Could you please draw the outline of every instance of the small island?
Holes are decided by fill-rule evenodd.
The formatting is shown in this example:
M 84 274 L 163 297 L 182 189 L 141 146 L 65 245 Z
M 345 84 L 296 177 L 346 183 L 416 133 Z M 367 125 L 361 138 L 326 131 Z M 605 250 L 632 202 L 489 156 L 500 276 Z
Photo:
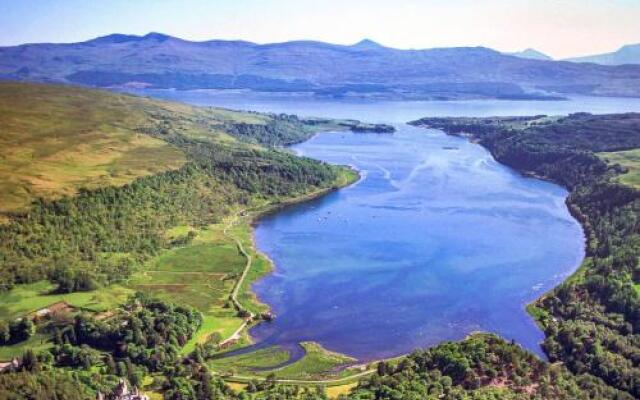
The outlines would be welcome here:
M 395 127 L 385 124 L 372 124 L 360 123 L 349 127 L 355 133 L 375 133 L 390 134 L 395 132 Z
M 320 129 L 325 131 L 334 129 L 339 130 L 349 130 L 355 133 L 381 133 L 390 134 L 395 132 L 396 128 L 392 125 L 377 123 L 366 123 L 358 120 L 350 119 L 338 119 L 316 118 L 308 118 L 301 121 L 306 125 L 309 126 L 319 127 Z

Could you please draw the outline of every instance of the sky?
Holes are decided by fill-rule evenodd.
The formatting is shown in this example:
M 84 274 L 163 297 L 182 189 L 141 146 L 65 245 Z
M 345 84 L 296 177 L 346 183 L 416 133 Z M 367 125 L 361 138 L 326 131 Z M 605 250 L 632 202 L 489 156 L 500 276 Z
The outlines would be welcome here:
M 399 48 L 422 48 L 460 46 L 486 46 L 502 51 L 516 51 L 532 47 L 558 58 L 569 57 L 613 51 L 625 44 L 640 43 L 640 0 L 314 0 L 90 0 L 0 0 L 0 46 L 42 42 L 77 42 L 112 33 L 140 34 L 159 32 L 189 40 L 240 39 L 263 43 L 305 39 L 350 45 L 366 37 L 387 46 Z

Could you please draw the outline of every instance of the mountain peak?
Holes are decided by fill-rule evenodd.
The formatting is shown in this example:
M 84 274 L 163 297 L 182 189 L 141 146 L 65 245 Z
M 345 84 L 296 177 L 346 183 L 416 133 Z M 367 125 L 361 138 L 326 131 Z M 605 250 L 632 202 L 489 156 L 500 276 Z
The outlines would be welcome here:
M 97 44 L 105 44 L 110 43 L 117 44 L 121 43 L 138 42 L 146 40 L 150 40 L 158 42 L 163 42 L 173 37 L 165 34 L 155 32 L 151 32 L 143 36 L 126 34 L 119 34 L 117 33 L 99 37 L 92 40 L 88 41 L 88 43 Z
M 172 38 L 171 36 L 164 34 L 156 32 L 150 32 L 142 37 L 142 39 L 153 40 L 160 42 L 164 42 L 165 41 Z
M 361 49 L 380 49 L 385 47 L 376 42 L 370 39 L 365 38 L 357 43 L 351 46 L 351 47 Z
M 637 52 L 635 51 L 640 51 L 640 43 L 635 43 L 637 44 L 630 44 L 622 46 L 618 51 L 619 52 L 628 52 L 632 51 Z
M 123 43 L 137 41 L 141 38 L 136 35 L 120 34 L 116 33 L 98 37 L 87 42 L 92 43 Z
M 640 43 L 632 44 L 625 45 L 613 52 L 572 58 L 567 59 L 567 61 L 578 62 L 584 63 L 584 62 L 601 64 L 604 65 L 615 65 L 636 64 L 640 64 Z
M 519 52 L 507 53 L 507 54 L 518 57 L 522 58 L 538 60 L 544 60 L 548 61 L 553 60 L 552 57 L 549 56 L 533 48 L 528 48 L 524 50 Z

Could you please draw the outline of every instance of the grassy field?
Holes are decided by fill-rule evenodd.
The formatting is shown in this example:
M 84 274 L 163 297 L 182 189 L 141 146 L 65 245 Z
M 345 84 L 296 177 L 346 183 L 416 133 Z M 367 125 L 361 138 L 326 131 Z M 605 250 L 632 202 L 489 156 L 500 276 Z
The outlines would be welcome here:
M 49 198 L 75 194 L 78 188 L 126 184 L 137 177 L 177 168 L 186 161 L 180 150 L 164 142 L 136 132 L 133 128 L 144 122 L 142 113 L 131 110 L 129 96 L 100 95 L 100 92 L 74 89 L 70 90 L 62 86 L 31 85 L 8 83 L 0 83 L 0 160 L 0 211 L 9 211 L 21 209 L 28 205 L 32 198 L 39 196 Z
M 326 388 L 326 392 L 327 396 L 331 399 L 335 399 L 339 397 L 341 395 L 345 395 L 349 394 L 351 390 L 357 386 L 356 382 L 352 383 L 351 383 L 343 385 L 334 386 L 330 386 Z
M 209 362 L 209 366 L 220 373 L 231 373 L 243 377 L 265 377 L 272 373 L 276 375 L 277 379 L 308 381 L 337 379 L 347 377 L 361 371 L 352 369 L 339 370 L 339 367 L 355 362 L 353 358 L 337 353 L 326 350 L 320 345 L 314 342 L 304 342 L 300 344 L 305 349 L 305 355 L 300 360 L 280 368 L 273 368 L 289 360 L 289 353 L 285 349 L 275 346 L 240 355 L 216 359 Z
M 64 301 L 74 307 L 88 310 L 96 312 L 100 312 L 112 309 L 125 301 L 133 292 L 131 289 L 117 285 L 115 285 L 95 291 L 85 292 L 78 292 L 67 294 L 50 294 L 55 285 L 45 281 L 30 284 L 20 285 L 8 292 L 0 293 L 0 319 L 9 320 L 25 315 L 46 307 L 57 302 Z
M 278 378 L 287 379 L 310 380 L 320 380 L 329 378 L 349 376 L 350 371 L 335 372 L 336 368 L 354 362 L 356 359 L 341 354 L 328 351 L 318 344 L 313 342 L 304 342 L 300 344 L 305 348 L 305 356 L 296 362 L 274 372 Z
M 227 338 L 241 326 L 243 320 L 238 317 L 235 309 L 231 307 L 228 300 L 231 292 L 246 263 L 246 259 L 238 250 L 234 241 L 224 234 L 225 223 L 211 225 L 198 229 L 183 226 L 174 228 L 167 234 L 177 238 L 190 232 L 195 232 L 195 237 L 189 245 L 165 251 L 146 264 L 145 269 L 134 275 L 127 286 L 135 290 L 149 293 L 177 304 L 186 304 L 194 307 L 203 313 L 204 319 L 203 324 L 196 334 L 183 349 L 183 353 L 187 354 L 194 349 L 196 344 L 204 344 L 217 332 L 222 339 Z
M 213 370 L 222 373 L 235 373 L 243 375 L 253 375 L 255 370 L 275 367 L 287 361 L 290 356 L 288 351 L 279 347 L 275 346 L 253 352 L 232 357 L 220 358 L 212 360 L 209 365 Z
M 24 342 L 22 342 L 8 346 L 0 346 L 0 360 L 5 361 L 11 360 L 14 357 L 21 357 L 28 348 L 36 352 L 47 349 L 53 346 L 48 335 L 37 333 Z
M 195 348 L 197 344 L 204 344 L 212 340 L 217 332 L 219 338 L 225 339 L 232 335 L 241 325 L 242 323 L 241 319 L 236 316 L 236 312 L 233 308 L 216 312 L 211 312 L 204 315 L 202 325 L 196 333 L 185 345 L 182 350 L 182 354 L 187 355 L 191 353 Z
M 598 155 L 609 164 L 618 164 L 624 167 L 629 171 L 624 174 L 620 175 L 617 178 L 620 182 L 635 188 L 640 188 L 640 149 L 635 149 L 633 150 L 614 152 L 598 153 Z
M 79 188 L 91 188 L 126 184 L 138 177 L 178 168 L 186 162 L 183 152 L 166 142 L 141 133 L 150 129 L 163 129 L 171 120 L 171 128 L 189 137 L 218 142 L 231 142 L 236 140 L 225 132 L 224 123 L 266 124 L 269 120 L 268 115 L 211 108 L 195 107 L 121 94 L 57 85 L 52 85 L 0 82 L 0 197 L 0 212 L 24 210 L 35 197 L 52 198 L 75 194 Z

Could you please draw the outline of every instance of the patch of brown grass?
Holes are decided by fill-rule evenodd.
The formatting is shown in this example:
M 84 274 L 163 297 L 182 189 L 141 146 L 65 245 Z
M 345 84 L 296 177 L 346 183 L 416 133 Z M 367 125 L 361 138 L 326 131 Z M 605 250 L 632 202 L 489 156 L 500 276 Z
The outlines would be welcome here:
M 101 186 L 126 184 L 138 177 L 178 168 L 186 161 L 180 150 L 163 141 L 138 133 L 137 128 L 150 118 L 141 106 L 148 100 L 98 91 L 61 86 L 2 82 L 0 86 L 0 212 L 23 210 L 36 197 L 55 198 L 76 193 L 80 187 L 92 188 Z

